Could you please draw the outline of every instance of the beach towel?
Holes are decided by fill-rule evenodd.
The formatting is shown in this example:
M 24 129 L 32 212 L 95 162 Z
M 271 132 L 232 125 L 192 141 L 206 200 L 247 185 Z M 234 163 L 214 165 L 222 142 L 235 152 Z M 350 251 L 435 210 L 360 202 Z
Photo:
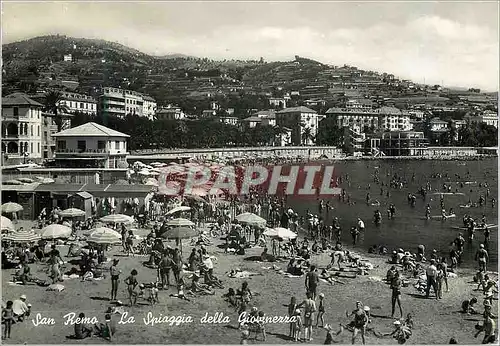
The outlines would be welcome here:
M 47 291 L 61 292 L 61 290 L 62 292 L 65 288 L 66 287 L 60 284 L 53 284 L 47 287 Z
M 228 277 L 233 278 L 238 278 L 240 279 L 245 278 L 249 278 L 252 276 L 256 276 L 261 275 L 263 274 L 244 271 L 237 271 L 239 272 L 232 273 L 228 273 Z

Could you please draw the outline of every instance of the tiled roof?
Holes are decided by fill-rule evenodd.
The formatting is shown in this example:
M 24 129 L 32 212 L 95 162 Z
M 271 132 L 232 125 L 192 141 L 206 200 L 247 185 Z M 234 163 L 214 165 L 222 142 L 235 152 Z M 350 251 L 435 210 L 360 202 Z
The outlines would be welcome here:
M 144 95 L 143 98 L 143 100 L 148 101 L 155 102 L 155 99 L 148 95 Z
M 2 105 L 5 106 L 17 106 L 28 105 L 38 107 L 43 107 L 43 105 L 42 104 L 31 99 L 25 94 L 23 93 L 13 93 L 2 98 Z
M 111 137 L 131 137 L 128 135 L 111 129 L 93 122 L 89 122 L 82 125 L 66 130 L 60 132 L 53 135 L 53 136 L 58 137 Z
M 256 116 L 251 116 L 249 117 L 244 119 L 241 121 L 252 122 L 260 122 L 264 119 L 263 118 Z
M 278 112 L 279 114 L 296 112 L 305 113 L 317 113 L 316 111 L 304 106 L 300 106 L 298 107 L 294 107 L 286 108 Z

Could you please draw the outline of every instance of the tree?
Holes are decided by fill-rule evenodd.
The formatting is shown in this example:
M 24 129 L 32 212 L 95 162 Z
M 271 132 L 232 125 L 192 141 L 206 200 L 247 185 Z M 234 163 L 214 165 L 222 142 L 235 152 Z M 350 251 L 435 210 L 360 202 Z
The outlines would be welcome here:
M 44 111 L 49 113 L 49 116 L 53 118 L 59 133 L 62 129 L 64 120 L 68 118 L 68 107 L 64 104 L 60 104 L 63 99 L 62 95 L 59 91 L 51 90 L 45 95 L 44 106 Z

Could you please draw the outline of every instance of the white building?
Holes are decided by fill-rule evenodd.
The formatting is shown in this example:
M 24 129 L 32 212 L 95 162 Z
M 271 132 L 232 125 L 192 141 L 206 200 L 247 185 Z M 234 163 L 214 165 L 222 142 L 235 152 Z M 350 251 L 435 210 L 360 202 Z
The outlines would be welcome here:
M 43 120 L 42 111 L 43 105 L 29 98 L 26 94 L 20 93 L 15 93 L 2 98 L 2 134 L 1 138 L 2 152 L 4 156 L 15 161 L 38 160 L 43 158 L 42 128 Z
M 156 112 L 155 117 L 158 120 L 181 120 L 186 118 L 186 114 L 182 111 L 180 107 L 173 106 L 169 105 L 168 107 L 164 108 L 162 108 Z
M 144 95 L 143 98 L 143 116 L 149 118 L 147 119 L 153 120 L 157 110 L 157 104 L 155 100 L 155 99 L 148 95 Z
M 498 128 L 498 116 L 496 113 L 492 112 L 486 112 L 482 114 L 474 116 L 472 115 L 466 115 L 464 118 L 467 122 L 472 123 L 484 123 L 488 125 L 495 126 L 493 127 Z
M 231 125 L 233 126 L 237 126 L 239 122 L 239 121 L 238 117 L 231 116 L 227 116 L 227 115 L 225 116 L 221 116 L 219 117 L 219 121 L 225 124 Z
M 441 131 L 448 130 L 448 122 L 442 120 L 437 117 L 434 117 L 429 121 L 430 131 L 435 132 L 439 132 Z
M 91 115 L 97 115 L 97 100 L 90 96 L 82 94 L 69 92 L 61 92 L 62 99 L 59 103 L 65 105 L 70 113 L 78 112 L 85 113 Z
M 276 113 L 276 126 L 290 128 L 292 131 L 291 139 L 292 145 L 311 145 L 315 143 L 315 139 L 318 132 L 319 122 L 324 116 L 309 108 L 302 106 L 298 107 L 293 107 L 284 109 Z
M 134 91 L 110 87 L 106 87 L 102 89 L 98 105 L 99 110 L 104 114 L 112 115 L 120 117 L 123 117 L 129 114 L 151 118 L 156 110 L 156 102 L 150 97 Z M 144 106 L 146 102 L 146 108 Z
M 63 56 L 63 60 L 66 62 L 71 62 L 72 60 L 72 54 L 66 54 Z
M 348 99 L 350 100 L 346 101 L 345 107 L 348 109 L 364 109 L 369 110 L 373 109 L 373 101 L 372 101 L 368 99 Z
M 57 141 L 55 155 L 56 164 L 63 167 L 116 168 L 122 168 L 127 167 L 126 158 L 128 154 L 127 149 L 127 140 L 130 136 L 108 128 L 93 122 L 89 122 L 80 126 L 59 132 L 54 135 Z
M 287 102 L 288 101 L 284 98 L 269 98 L 269 105 L 273 107 L 286 108 Z
M 352 129 L 356 127 L 362 129 L 369 128 L 394 131 L 407 131 L 412 129 L 412 126 L 409 114 L 393 107 L 382 107 L 378 109 L 349 108 L 330 108 L 326 113 L 327 117 L 333 117 L 338 127 L 348 127 Z

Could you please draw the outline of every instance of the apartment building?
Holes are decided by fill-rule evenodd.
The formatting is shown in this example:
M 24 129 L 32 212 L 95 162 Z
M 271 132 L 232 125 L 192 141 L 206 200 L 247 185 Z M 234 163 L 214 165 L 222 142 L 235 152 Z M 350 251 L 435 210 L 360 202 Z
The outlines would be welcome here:
M 99 111 L 106 115 L 112 115 L 120 117 L 123 117 L 130 114 L 152 118 L 156 111 L 156 103 L 153 98 L 134 91 L 110 87 L 106 87 L 101 90 L 99 98 L 98 107 Z
M 155 117 L 155 119 L 160 120 L 181 120 L 186 118 L 186 114 L 184 113 L 180 107 L 170 105 L 165 108 L 162 108 L 156 112 Z
M 2 98 L 2 131 L 1 142 L 3 162 L 22 163 L 28 160 L 39 161 L 43 158 L 42 125 L 43 119 L 42 111 L 44 105 L 33 100 L 23 93 L 14 93 Z
M 367 127 L 369 128 L 393 131 L 407 131 L 412 129 L 412 126 L 409 114 L 393 107 L 382 107 L 377 109 L 349 108 L 330 108 L 326 113 L 326 117 L 333 117 L 338 127 L 357 127 L 363 129 Z
M 488 125 L 493 126 L 498 129 L 498 116 L 496 113 L 492 112 L 484 112 L 483 114 L 477 115 L 466 115 L 464 118 L 465 121 L 472 124 L 475 123 L 484 123 Z
M 65 105 L 70 113 L 80 112 L 85 113 L 91 115 L 97 115 L 97 100 L 90 96 L 82 94 L 69 92 L 61 92 L 61 99 L 60 104 Z
M 292 129 L 291 142 L 292 145 L 312 145 L 315 143 L 315 139 L 318 132 L 319 122 L 324 116 L 309 108 L 302 106 L 298 107 L 293 107 L 284 109 L 276 113 L 276 126 L 285 127 Z

